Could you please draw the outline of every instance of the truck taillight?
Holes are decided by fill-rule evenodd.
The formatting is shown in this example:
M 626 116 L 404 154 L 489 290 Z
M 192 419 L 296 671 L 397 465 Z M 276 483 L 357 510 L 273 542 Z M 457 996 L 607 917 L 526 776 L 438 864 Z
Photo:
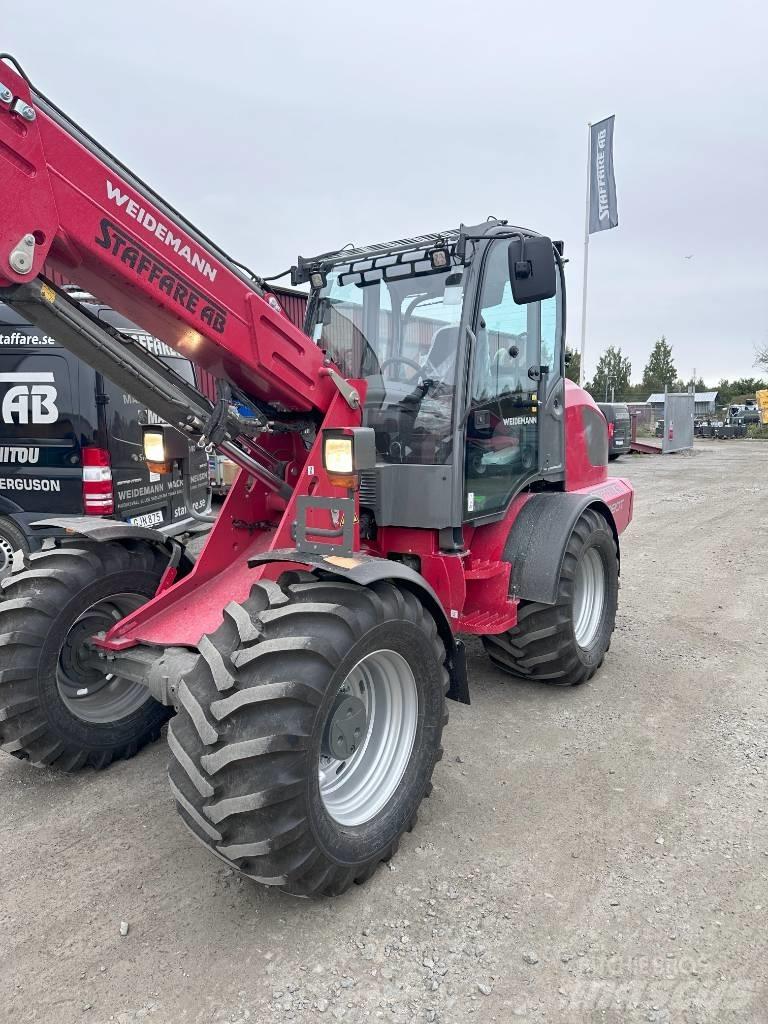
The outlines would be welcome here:
M 111 467 L 109 453 L 104 449 L 89 446 L 82 449 L 83 480 L 83 505 L 85 514 L 94 515 L 108 515 L 114 513 L 115 508 Z
M 608 428 L 608 440 L 612 440 L 614 436 L 615 426 L 614 422 L 609 422 L 607 426 Z

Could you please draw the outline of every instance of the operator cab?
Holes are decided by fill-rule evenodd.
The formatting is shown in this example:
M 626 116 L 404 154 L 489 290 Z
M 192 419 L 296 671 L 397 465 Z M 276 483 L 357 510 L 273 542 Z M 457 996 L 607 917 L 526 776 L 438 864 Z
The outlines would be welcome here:
M 378 467 L 361 482 L 361 503 L 373 509 L 378 526 L 416 525 L 444 530 L 502 515 L 514 496 L 524 488 L 563 481 L 563 290 L 560 251 L 549 239 L 493 219 L 482 225 L 365 249 L 346 250 L 312 260 L 300 260 L 293 281 L 309 280 L 312 286 L 305 328 L 347 379 L 366 381 L 364 424 L 375 430 Z

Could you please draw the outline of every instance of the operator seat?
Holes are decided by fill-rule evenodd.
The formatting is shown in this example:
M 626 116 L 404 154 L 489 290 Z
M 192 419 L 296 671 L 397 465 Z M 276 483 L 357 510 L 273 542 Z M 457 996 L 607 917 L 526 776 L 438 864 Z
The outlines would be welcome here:
M 455 368 L 459 334 L 459 328 L 455 326 L 445 326 L 437 329 L 433 336 L 429 351 L 422 369 L 422 379 L 433 378 L 444 384 L 450 385 L 454 383 Z

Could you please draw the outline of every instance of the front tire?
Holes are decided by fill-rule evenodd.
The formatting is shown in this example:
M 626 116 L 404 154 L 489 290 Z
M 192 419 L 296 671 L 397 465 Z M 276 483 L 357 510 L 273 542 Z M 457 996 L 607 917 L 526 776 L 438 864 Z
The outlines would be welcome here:
M 618 599 L 618 559 L 615 538 L 605 518 L 593 509 L 586 509 L 577 521 L 567 545 L 561 568 L 555 605 L 549 605 L 528 601 L 520 601 L 517 625 L 504 633 L 482 638 L 485 648 L 490 658 L 498 667 L 515 676 L 554 685 L 568 686 L 583 683 L 593 676 L 602 663 L 613 633 Z
M 0 607 L 0 749 L 38 765 L 49 765 L 68 772 L 87 765 L 102 769 L 117 758 L 130 757 L 156 737 L 171 712 L 153 699 L 145 687 L 94 668 L 82 658 L 86 638 L 113 624 L 154 596 L 168 557 L 144 541 L 127 544 L 111 542 L 82 546 L 66 544 L 25 557 L 25 569 L 5 579 Z
M 448 679 L 445 649 L 432 616 L 413 593 L 383 581 L 368 587 L 317 578 L 313 582 L 257 583 L 243 605 L 229 604 L 220 629 L 200 642 L 200 658 L 179 689 L 177 713 L 169 729 L 170 783 L 183 822 L 208 849 L 244 875 L 300 896 L 336 895 L 371 876 L 380 862 L 394 855 L 402 833 L 413 828 L 419 804 L 431 788 L 431 775 L 440 755 Z

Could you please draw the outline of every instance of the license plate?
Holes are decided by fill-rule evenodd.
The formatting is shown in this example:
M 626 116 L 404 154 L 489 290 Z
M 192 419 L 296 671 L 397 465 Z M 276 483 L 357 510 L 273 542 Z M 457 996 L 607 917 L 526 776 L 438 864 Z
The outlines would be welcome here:
M 163 512 L 160 510 L 129 518 L 129 522 L 133 525 L 145 527 L 149 527 L 163 523 Z
M 620 439 L 618 439 L 614 442 L 616 446 L 622 446 L 624 442 L 624 441 Z

